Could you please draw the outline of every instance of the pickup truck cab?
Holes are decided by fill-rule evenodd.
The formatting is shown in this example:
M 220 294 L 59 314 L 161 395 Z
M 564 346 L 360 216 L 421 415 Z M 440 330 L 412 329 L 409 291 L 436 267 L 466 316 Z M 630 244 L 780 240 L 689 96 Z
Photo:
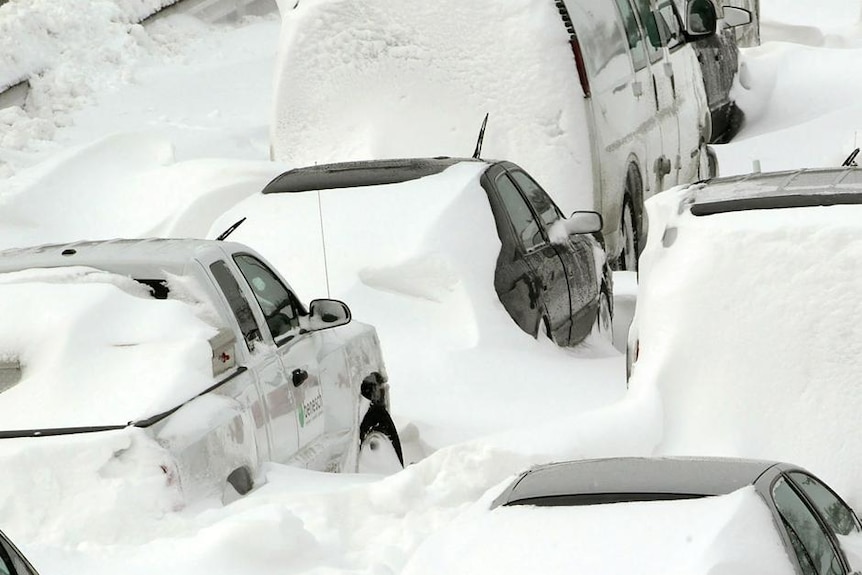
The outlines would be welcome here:
M 39 272 L 38 281 L 54 283 L 96 281 L 118 286 L 138 296 L 185 303 L 212 328 L 208 342 L 213 374 L 196 389 L 165 394 L 174 399 L 137 405 L 125 400 L 113 409 L 109 406 L 121 393 L 132 394 L 141 384 L 132 370 L 122 386 L 112 380 L 97 397 L 80 397 L 81 407 L 100 402 L 101 415 L 70 405 L 41 408 L 4 423 L 0 441 L 39 437 L 38 442 L 49 442 L 52 436 L 130 430 L 163 455 L 159 462 L 168 484 L 178 488 L 184 500 L 198 491 L 233 496 L 250 491 L 261 463 L 271 461 L 328 471 L 356 471 L 360 465 L 360 454 L 372 450 L 393 455 L 402 464 L 400 442 L 390 416 L 387 377 L 375 328 L 352 320 L 346 304 L 325 298 L 312 301 L 306 308 L 288 284 L 260 255 L 242 244 L 212 240 L 150 239 L 87 242 L 0 251 L 0 290 L 6 278 Z M 24 401 L 30 385 L 37 386 L 26 357 L 12 357 L 0 355 L 0 410 L 5 399 Z M 98 385 L 99 358 L 112 350 L 95 353 L 91 364 L 93 385 Z M 125 348 L 149 342 L 123 341 Z

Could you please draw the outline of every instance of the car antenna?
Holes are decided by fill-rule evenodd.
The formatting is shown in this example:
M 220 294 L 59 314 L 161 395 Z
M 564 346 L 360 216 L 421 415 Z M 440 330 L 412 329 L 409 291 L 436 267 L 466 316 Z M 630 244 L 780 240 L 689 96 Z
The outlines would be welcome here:
M 215 239 L 218 241 L 223 241 L 239 227 L 247 218 L 243 216 L 243 218 L 239 220 L 233 224 L 223 232 Z
M 480 159 L 480 156 L 484 138 L 485 131 L 489 116 L 489 113 L 486 113 L 479 134 L 478 139 L 475 150 L 472 156 L 473 159 Z
M 860 147 L 856 147 L 851 153 L 844 161 L 842 164 L 842 167 L 857 167 L 856 158 L 860 151 Z

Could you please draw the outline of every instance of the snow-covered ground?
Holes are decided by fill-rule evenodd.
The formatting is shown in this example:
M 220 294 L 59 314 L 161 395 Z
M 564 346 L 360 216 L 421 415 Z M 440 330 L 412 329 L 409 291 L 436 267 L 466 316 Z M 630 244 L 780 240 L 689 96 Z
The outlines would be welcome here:
M 327 475 L 271 464 L 265 469 L 266 485 L 229 506 L 196 506 L 149 521 L 101 513 L 98 520 L 87 521 L 88 505 L 64 490 L 63 476 L 75 479 L 74 457 L 44 459 L 44 468 L 35 477 L 18 477 L 16 486 L 48 489 L 53 500 L 67 502 L 52 515 L 31 514 L 25 505 L 8 504 L 0 526 L 25 526 L 7 530 L 43 573 L 148 573 L 155 570 L 216 574 L 254 571 L 258 573 L 345 572 L 384 574 L 400 572 L 420 543 L 476 504 L 483 495 L 532 463 L 571 457 L 650 453 L 663 437 L 661 402 L 657 389 L 641 388 L 625 394 L 623 355 L 564 352 L 545 342 L 514 334 L 488 335 L 483 350 L 499 348 L 496 354 L 469 356 L 470 348 L 433 358 L 463 365 L 463 379 L 430 386 L 392 381 L 394 415 L 416 463 L 394 476 Z M 1 46 L 23 46 L 32 41 L 34 21 L 40 34 L 64 45 L 26 57 L 51 66 L 33 81 L 27 106 L 0 109 L 0 248 L 56 241 L 146 235 L 211 236 L 221 217 L 290 166 L 269 162 L 274 69 L 281 30 L 278 14 L 247 18 L 236 24 L 212 25 L 178 14 L 141 27 L 128 16 L 146 2 L 98 0 L 63 3 L 14 0 L 0 8 Z M 765 169 L 838 164 L 855 147 L 862 113 L 854 98 L 861 82 L 856 63 L 862 49 L 859 0 L 828 0 L 803 10 L 795 0 L 763 0 L 764 45 L 744 52 L 747 74 L 736 94 L 749 119 L 735 142 L 718 148 L 724 174 L 748 171 L 756 158 Z M 411 366 L 398 351 L 412 342 L 387 340 L 387 326 L 397 326 L 405 311 L 428 317 L 428 303 L 405 299 L 388 311 L 374 304 L 369 290 L 352 290 L 356 309 L 376 310 L 381 316 L 357 318 L 381 325 L 381 340 L 395 372 L 409 378 L 410 369 L 433 370 L 433 363 Z M 446 396 L 473 382 L 524 402 L 504 410 L 466 403 L 458 409 L 475 411 L 482 424 L 471 431 L 447 434 Z M 489 380 L 484 362 L 521 361 L 512 377 Z M 634 288 L 631 277 L 620 277 L 617 302 L 630 307 Z M 0 74 L 18 74 L 0 57 Z M 439 216 L 414 209 L 409 217 Z M 494 301 L 493 286 L 487 285 L 487 300 Z M 288 279 L 302 270 L 283 270 Z M 412 408 L 399 414 L 399 401 Z M 862 491 L 847 494 L 862 502 Z

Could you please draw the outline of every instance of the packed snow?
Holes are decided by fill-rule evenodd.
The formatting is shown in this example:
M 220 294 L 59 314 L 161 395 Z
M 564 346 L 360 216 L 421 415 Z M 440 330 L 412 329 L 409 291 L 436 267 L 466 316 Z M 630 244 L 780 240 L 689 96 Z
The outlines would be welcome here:
M 393 41 L 418 31 L 398 20 L 404 13 L 391 1 L 393 29 L 365 29 L 368 50 L 381 45 L 405 57 L 414 56 L 426 93 L 411 92 L 377 67 L 379 82 L 358 81 L 347 94 L 334 93 L 328 78 L 313 74 L 285 77 L 281 21 L 276 13 L 216 26 L 179 14 L 143 26 L 137 23 L 156 2 L 12 0 L 0 7 L 0 83 L 9 84 L 30 73 L 31 92 L 25 105 L 0 109 L 0 247 L 121 236 L 198 236 L 219 233 L 224 213 L 254 208 L 262 222 L 267 210 L 257 193 L 271 178 L 297 164 L 341 159 L 347 154 L 470 154 L 483 113 L 491 111 L 485 155 L 512 158 L 537 175 L 568 212 L 568 189 L 584 189 L 577 151 L 565 142 L 574 107 L 559 91 L 580 96 L 573 68 L 551 80 L 539 67 L 558 70 L 564 53 L 535 56 L 563 30 L 528 41 L 514 32 L 491 38 L 480 27 L 450 34 L 443 25 L 460 21 L 435 14 L 422 50 L 435 49 L 440 66 L 429 66 L 427 53 Z M 680 390 L 638 385 L 625 393 L 623 355 L 568 352 L 522 335 L 516 328 L 472 331 L 478 323 L 458 323 L 458 338 L 450 341 L 454 317 L 489 312 L 495 300 L 492 285 L 474 286 L 459 264 L 418 249 L 353 271 L 341 291 L 358 319 L 377 325 L 392 373 L 393 413 L 413 464 L 393 476 L 321 474 L 269 463 L 263 471 L 264 486 L 228 506 L 208 501 L 174 512 L 144 498 L 140 517 L 119 511 L 112 498 L 148 492 L 126 482 L 122 471 L 80 465 L 86 437 L 55 443 L 10 443 L 4 448 L 17 452 L 3 465 L 3 527 L 42 573 L 150 573 L 156 570 L 197 573 L 401 572 L 408 563 L 418 571 L 434 550 L 412 557 L 423 541 L 460 519 L 486 512 L 488 499 L 512 476 L 532 464 L 573 457 L 650 454 L 663 442 L 683 441 L 666 412 Z M 859 80 L 854 61 L 860 48 L 860 6 L 858 0 L 829 0 L 803 10 L 792 0 L 763 0 L 764 45 L 744 51 L 746 71 L 735 91 L 748 120 L 734 143 L 717 147 L 723 173 L 748 172 L 756 159 L 766 169 L 839 164 L 856 145 L 862 112 L 854 97 Z M 282 158 L 278 125 L 271 125 L 275 104 L 286 91 L 288 81 L 303 95 L 293 103 L 312 114 L 316 95 L 329 95 L 335 107 L 387 103 L 395 116 L 376 113 L 352 143 L 330 137 L 335 117 L 319 118 L 302 130 L 312 143 L 307 156 L 298 145 Z M 542 78 L 534 94 L 517 91 L 524 103 L 492 101 L 484 90 L 490 65 L 507 62 L 508 49 L 517 47 L 521 78 Z M 505 17 L 510 30 L 536 29 L 556 17 L 552 3 L 520 1 L 492 11 Z M 242 232 L 299 287 L 302 270 L 292 269 L 278 243 L 277 226 Z M 376 138 L 378 126 L 410 118 L 433 138 L 386 142 Z M 844 450 L 829 444 L 830 460 L 813 460 L 812 470 L 837 481 L 853 503 L 862 501 L 858 484 L 845 485 L 834 465 Z M 406 349 L 426 345 L 404 335 L 407 318 L 435 318 L 417 329 L 436 341 L 423 361 L 411 361 Z M 398 222 L 445 230 L 444 207 L 429 211 L 404 206 Z M 636 288 L 631 274 L 615 281 L 617 309 L 630 309 Z M 497 530 L 475 531 L 476 545 L 494 550 L 512 540 Z M 745 416 L 746 444 L 752 446 L 773 422 Z M 346 27 L 338 53 L 349 69 L 359 38 Z M 775 388 L 748 388 L 736 399 L 768 405 Z M 773 277 L 747 269 L 749 286 L 771 293 Z M 447 119 L 426 114 L 428 97 L 447 102 Z M 97 475 L 115 481 L 97 497 L 87 496 Z M 285 5 L 288 30 L 302 21 L 305 0 L 295 12 Z M 637 565 L 660 570 L 664 557 L 644 553 Z M 460 377 L 431 382 L 441 361 Z M 784 445 L 812 448 L 796 430 Z M 447 66 L 465 81 L 465 89 L 444 78 Z M 134 442 L 127 433 L 117 433 L 117 451 Z M 655 518 L 649 528 L 656 533 L 675 524 Z M 759 340 L 743 335 L 750 354 L 760 351 Z M 472 8 L 450 1 L 451 10 L 468 15 Z M 857 441 L 848 433 L 842 444 L 849 454 Z M 730 395 L 715 400 L 715 420 Z M 507 360 L 513 365 L 505 379 L 497 375 Z M 282 162 L 270 162 L 270 130 L 276 155 Z M 802 414 L 807 422 L 821 414 L 809 408 Z M 472 427 L 448 425 L 475 417 Z M 735 429 L 733 420 L 719 422 L 722 429 Z

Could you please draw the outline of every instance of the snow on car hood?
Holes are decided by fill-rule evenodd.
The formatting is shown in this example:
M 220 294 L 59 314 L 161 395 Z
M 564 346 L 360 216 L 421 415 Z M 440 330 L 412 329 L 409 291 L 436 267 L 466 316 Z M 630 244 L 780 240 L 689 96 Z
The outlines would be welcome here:
M 0 315 L 3 319 L 3 328 L 0 332 L 0 359 L 17 360 L 22 367 L 20 381 L 0 394 L 0 429 L 18 430 L 90 426 L 120 425 L 170 409 L 207 388 L 212 382 L 211 353 L 208 338 L 216 334 L 216 329 L 196 316 L 193 307 L 178 300 L 153 300 L 143 286 L 128 278 L 84 268 L 63 268 L 50 270 L 32 270 L 0 274 Z
M 468 514 L 427 539 L 412 557 L 402 573 L 412 575 L 493 573 L 498 575 L 586 573 L 616 575 L 628 573 L 664 575 L 773 574 L 793 572 L 768 510 L 752 486 L 727 495 L 698 499 L 661 502 L 625 503 L 571 507 L 545 507 L 523 506 L 501 507 L 482 514 Z
M 658 385 L 663 400 L 665 431 L 660 453 L 726 455 L 792 461 L 820 475 L 840 492 L 850 493 L 862 480 L 858 465 L 848 463 L 862 460 L 862 442 L 857 423 L 862 404 L 859 376 L 862 370 L 862 274 L 862 206 L 839 206 L 746 211 L 698 217 L 678 207 L 685 190 L 660 194 L 649 201 L 650 235 L 643 255 L 637 312 L 640 352 L 630 386 Z

